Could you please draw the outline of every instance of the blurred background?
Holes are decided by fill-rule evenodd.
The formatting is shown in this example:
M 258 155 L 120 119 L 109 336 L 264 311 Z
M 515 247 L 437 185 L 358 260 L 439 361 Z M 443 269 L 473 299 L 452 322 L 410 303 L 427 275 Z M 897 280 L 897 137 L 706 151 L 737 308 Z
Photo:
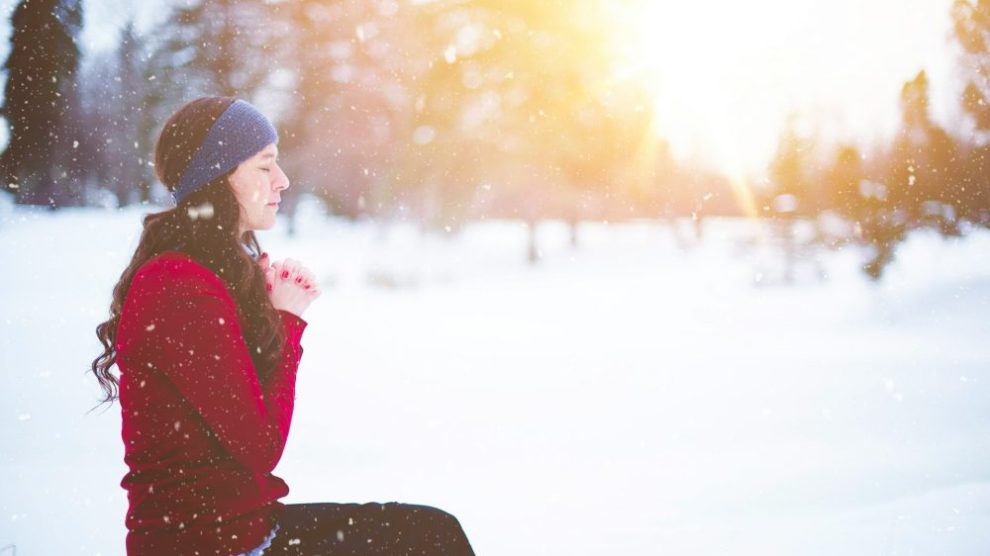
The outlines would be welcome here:
M 257 104 L 277 122 L 292 186 L 282 212 L 292 217 L 298 198 L 313 195 L 332 214 L 351 219 L 404 220 L 429 229 L 455 230 L 482 219 L 514 219 L 532 225 L 549 219 L 567 222 L 689 219 L 698 237 L 708 216 L 737 216 L 763 220 L 776 240 L 827 246 L 853 242 L 870 247 L 863 272 L 878 279 L 907 231 L 925 227 L 953 237 L 989 223 L 987 183 L 982 176 L 990 109 L 986 102 L 987 6 L 976 2 L 940 0 L 850 2 L 718 2 L 690 5 L 650 0 L 561 0 L 552 2 L 439 0 L 172 2 L 5 1 L 3 113 L 7 145 L 0 160 L 5 204 L 115 207 L 168 202 L 148 160 L 161 123 L 181 103 L 204 94 L 237 95 Z M 798 221 L 815 225 L 811 238 L 794 238 Z
M 123 554 L 124 468 L 117 407 L 87 414 L 102 394 L 88 364 L 102 351 L 94 327 L 106 319 L 113 286 L 137 245 L 143 215 L 172 205 L 149 160 L 161 125 L 171 112 L 197 95 L 232 95 L 251 101 L 277 124 L 282 165 L 291 180 L 274 229 L 257 234 L 274 259 L 293 257 L 315 270 L 325 292 L 308 313 L 293 435 L 277 471 L 293 488 L 286 502 L 395 500 L 436 505 L 458 516 L 479 555 L 800 554 L 985 554 L 990 552 L 990 228 L 990 182 L 983 164 L 990 151 L 990 2 L 971 0 L 775 0 L 680 2 L 653 0 L 435 0 L 235 1 L 0 0 L 0 117 L 0 447 L 0 554 Z

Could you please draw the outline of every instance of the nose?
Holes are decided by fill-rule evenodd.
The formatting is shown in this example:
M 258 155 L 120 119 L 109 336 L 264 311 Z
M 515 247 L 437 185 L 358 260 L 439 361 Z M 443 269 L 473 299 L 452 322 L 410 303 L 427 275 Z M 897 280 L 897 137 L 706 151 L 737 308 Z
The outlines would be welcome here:
M 275 189 L 278 191 L 288 189 L 290 185 L 290 181 L 280 166 L 277 166 L 279 179 L 275 181 L 276 185 Z

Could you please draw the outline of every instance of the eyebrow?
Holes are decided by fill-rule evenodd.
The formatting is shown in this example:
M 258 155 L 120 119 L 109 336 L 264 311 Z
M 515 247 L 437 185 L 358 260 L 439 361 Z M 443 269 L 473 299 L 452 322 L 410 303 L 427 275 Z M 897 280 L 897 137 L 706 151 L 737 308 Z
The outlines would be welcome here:
M 264 160 L 274 158 L 277 156 L 274 154 L 268 153 L 270 154 L 266 154 L 261 157 Z

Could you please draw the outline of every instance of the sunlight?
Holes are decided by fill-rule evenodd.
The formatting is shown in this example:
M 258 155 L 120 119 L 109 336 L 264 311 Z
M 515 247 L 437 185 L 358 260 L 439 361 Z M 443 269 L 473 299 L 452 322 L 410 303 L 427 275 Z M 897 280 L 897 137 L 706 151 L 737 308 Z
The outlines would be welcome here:
M 781 28 L 780 20 L 791 21 L 791 28 L 799 27 L 804 16 L 798 11 L 798 2 L 779 3 L 773 0 L 755 0 L 748 2 L 673 3 L 644 0 L 633 0 L 616 5 L 616 21 L 623 34 L 625 50 L 620 52 L 619 78 L 638 79 L 654 93 L 658 133 L 670 139 L 682 155 L 699 156 L 730 177 L 740 177 L 746 163 L 759 156 L 759 145 L 738 140 L 750 124 L 739 121 L 738 114 L 744 112 L 760 118 L 764 125 L 775 125 L 776 115 L 770 106 L 761 105 L 740 106 L 742 88 L 753 86 L 761 78 L 769 88 L 786 86 L 782 75 L 787 55 L 782 46 L 788 43 L 788 31 Z M 690 152 L 699 148 L 705 149 L 703 154 Z M 766 79 L 775 74 L 779 79 Z
M 706 152 L 704 159 L 718 171 L 727 176 L 739 206 L 746 216 L 755 219 L 758 215 L 753 194 L 749 187 L 742 156 L 748 155 L 730 132 L 730 95 L 726 94 L 724 75 L 712 70 L 735 65 L 725 60 L 724 44 L 745 40 L 737 26 L 728 24 L 728 20 L 712 20 L 709 8 L 697 5 L 684 5 L 676 8 L 677 14 L 671 13 L 671 7 L 659 3 L 637 2 L 626 6 L 619 15 L 632 32 L 624 43 L 629 50 L 620 53 L 621 65 L 616 69 L 618 79 L 634 79 L 640 81 L 654 96 L 653 116 L 649 134 L 644 136 L 636 157 L 638 166 L 648 167 L 652 161 L 650 153 L 657 145 L 657 137 L 666 137 L 675 147 L 686 138 L 694 135 L 693 140 L 704 139 Z M 705 37 L 697 37 L 696 29 L 705 29 Z M 746 10 L 739 10 L 741 17 Z
M 703 162 L 738 182 L 761 173 L 774 150 L 783 121 L 789 112 L 799 111 L 824 135 L 832 139 L 872 139 L 892 131 L 898 116 L 897 99 L 901 84 L 922 69 L 944 74 L 950 59 L 944 48 L 950 0 L 921 0 L 907 9 L 897 0 L 877 0 L 865 4 L 851 0 L 753 0 L 746 2 L 723 0 L 695 3 L 654 0 L 621 0 L 609 3 L 610 23 L 617 43 L 615 80 L 632 80 L 648 88 L 655 98 L 656 131 L 670 142 L 673 153 L 680 158 Z

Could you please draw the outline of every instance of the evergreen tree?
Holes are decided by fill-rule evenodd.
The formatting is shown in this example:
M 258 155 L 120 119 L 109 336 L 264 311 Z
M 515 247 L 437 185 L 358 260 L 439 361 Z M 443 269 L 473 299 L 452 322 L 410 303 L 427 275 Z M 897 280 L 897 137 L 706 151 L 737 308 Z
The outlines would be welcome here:
M 403 153 L 399 166 L 402 182 L 394 184 L 396 196 L 426 199 L 423 217 L 437 225 L 454 226 L 465 217 L 510 217 L 531 221 L 550 216 L 573 218 L 571 203 L 580 202 L 606 210 L 617 192 L 610 189 L 623 183 L 599 169 L 612 163 L 620 145 L 614 141 L 600 149 L 581 130 L 586 126 L 637 132 L 631 120 L 604 114 L 608 78 L 607 41 L 600 18 L 600 3 L 575 0 L 548 3 L 517 0 L 443 0 L 419 5 L 412 15 L 415 28 L 424 30 L 430 47 L 424 70 L 416 81 L 413 129 L 419 131 Z M 635 149 L 627 147 L 620 155 L 631 163 Z M 579 124 L 575 119 L 582 111 L 588 117 Z
M 310 191 L 324 199 L 333 212 L 353 217 L 378 211 L 381 200 L 374 193 L 375 185 L 387 179 L 388 169 L 399 131 L 412 108 L 408 92 L 402 82 L 409 58 L 403 55 L 407 46 L 421 40 L 403 20 L 403 9 L 397 4 L 347 0 L 333 3 L 307 2 L 290 3 L 281 10 L 280 18 L 290 23 L 291 32 L 283 44 L 292 51 L 286 57 L 294 62 L 284 67 L 292 73 L 291 99 L 284 114 L 282 138 L 288 166 L 292 169 L 295 186 L 288 191 L 290 210 L 295 196 L 304 191 Z
M 120 173 L 112 178 L 116 185 L 122 205 L 151 201 L 151 185 L 155 180 L 151 157 L 160 122 L 154 118 L 155 111 L 148 108 L 162 105 L 165 98 L 151 62 L 151 56 L 146 43 L 147 38 L 137 33 L 131 21 L 124 28 L 115 58 L 119 73 L 119 85 L 117 97 L 114 104 L 119 112 L 115 127 L 119 139 L 110 143 L 118 145 L 111 151 Z
M 812 216 L 814 212 L 811 200 L 811 179 L 809 175 L 809 156 L 808 141 L 796 132 L 793 114 L 788 120 L 778 144 L 777 150 L 769 165 L 769 176 L 771 185 L 765 205 L 771 208 L 771 219 L 772 229 L 779 242 L 784 263 L 783 278 L 784 283 L 791 283 L 794 279 L 798 253 L 798 248 L 795 237 L 795 221 L 798 216 Z
M 10 130 L 7 148 L 0 157 L 0 172 L 5 190 L 15 192 L 17 203 L 56 206 L 81 204 L 81 190 L 78 180 L 79 159 L 72 154 L 78 146 L 78 128 L 79 106 L 76 76 L 80 55 L 77 39 L 82 27 L 82 8 L 80 0 L 22 0 L 13 12 L 10 56 L 4 66 L 7 76 L 2 114 L 6 119 Z
M 990 1 L 955 0 L 951 12 L 954 25 L 954 38 L 961 48 L 962 56 L 959 67 L 965 86 L 961 101 L 963 110 L 969 117 L 973 132 L 968 145 L 971 149 L 963 164 L 964 170 L 959 178 L 960 184 L 956 194 L 961 218 L 990 228 L 990 181 L 985 170 L 990 162 Z
M 165 93 L 175 89 L 161 86 L 153 72 L 148 44 L 148 36 L 137 33 L 132 21 L 128 22 L 122 30 L 117 48 L 110 52 L 100 52 L 90 57 L 80 77 L 83 94 L 83 111 L 88 123 L 81 129 L 80 154 L 88 163 L 87 182 L 111 192 L 120 206 L 151 200 L 151 187 L 155 179 L 151 158 L 154 144 L 161 123 L 154 115 L 164 110 Z
M 87 161 L 83 178 L 89 188 L 100 190 L 108 190 L 114 193 L 115 202 L 106 198 L 98 199 L 96 191 L 87 191 L 88 201 L 99 204 L 119 205 L 120 192 L 116 191 L 114 179 L 116 160 L 108 156 L 114 151 L 110 147 L 113 140 L 118 136 L 115 130 L 116 122 L 120 115 L 119 107 L 115 103 L 119 95 L 120 82 L 119 69 L 114 52 L 99 52 L 89 56 L 79 73 L 81 105 L 81 109 L 84 120 L 80 130 L 79 145 L 73 150 L 81 159 Z
M 901 211 L 912 226 L 935 222 L 941 225 L 948 215 L 942 215 L 942 206 L 959 209 L 961 200 L 958 174 L 957 147 L 953 139 L 931 119 L 928 81 L 925 72 L 921 70 L 915 78 L 904 85 L 901 95 L 902 126 L 894 143 L 887 180 L 889 209 Z
M 879 279 L 887 265 L 893 260 L 896 247 L 911 229 L 927 226 L 935 227 L 945 235 L 959 235 L 958 220 L 963 183 L 959 176 L 958 148 L 954 140 L 931 119 L 928 80 L 925 72 L 921 71 L 904 85 L 901 92 L 902 125 L 888 155 L 884 182 L 871 196 L 863 216 L 859 221 L 862 237 L 874 250 L 864 269 L 872 279 Z
M 813 183 L 813 174 L 811 166 L 811 141 L 798 133 L 795 122 L 796 116 L 792 114 L 788 119 L 778 143 L 777 150 L 769 165 L 769 175 L 771 186 L 769 203 L 773 210 L 772 216 L 783 218 L 792 218 L 796 216 L 814 216 L 820 208 Z
M 172 86 L 178 94 L 171 99 L 183 102 L 194 96 L 207 95 L 236 96 L 249 99 L 256 95 L 269 79 L 276 59 L 274 50 L 282 38 L 278 36 L 278 27 L 270 23 L 277 5 L 256 0 L 192 0 L 175 7 L 169 16 L 153 33 L 158 42 L 154 47 L 155 67 L 164 75 L 156 75 L 160 85 Z
M 955 0 L 951 13 L 954 26 L 954 37 L 961 48 L 963 55 L 960 69 L 966 84 L 962 100 L 962 108 L 971 118 L 977 132 L 984 133 L 990 132 L 990 104 L 987 99 L 990 94 L 990 0 Z
M 833 164 L 826 172 L 825 179 L 825 186 L 829 194 L 828 203 L 829 207 L 855 223 L 863 217 L 865 208 L 861 186 L 864 179 L 864 171 L 859 150 L 854 145 L 841 145 L 837 150 Z

